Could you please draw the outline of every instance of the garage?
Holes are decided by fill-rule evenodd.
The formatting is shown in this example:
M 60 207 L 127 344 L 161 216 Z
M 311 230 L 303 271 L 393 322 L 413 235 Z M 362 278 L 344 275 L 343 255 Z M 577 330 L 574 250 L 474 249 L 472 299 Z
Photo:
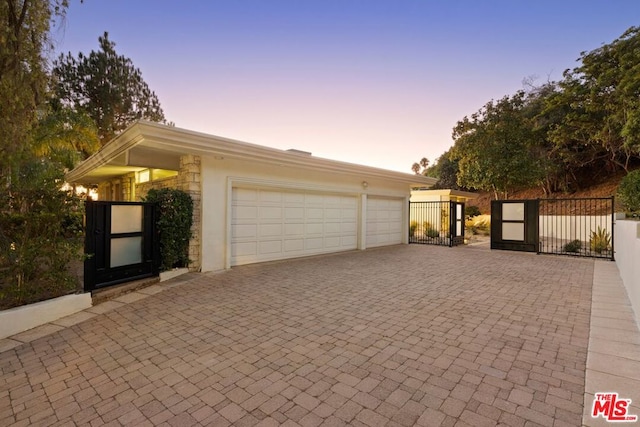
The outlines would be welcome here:
M 358 200 L 355 196 L 273 189 L 247 188 L 232 188 L 231 242 L 231 266 L 356 249 L 357 243 Z
M 404 234 L 403 222 L 403 215 L 404 199 L 398 199 L 374 197 L 370 197 L 367 201 L 367 208 L 366 247 L 373 247 L 397 244 L 402 243 Z
M 430 188 L 437 180 L 433 178 L 319 157 L 300 149 L 283 150 L 151 122 L 139 121 L 130 126 L 66 176 L 68 183 L 97 186 L 101 198 L 125 201 L 141 201 L 151 189 L 176 188 L 188 193 L 194 203 L 192 234 L 189 244 L 189 269 L 193 271 L 219 271 L 239 265 L 397 244 L 408 243 L 408 200 L 414 188 Z

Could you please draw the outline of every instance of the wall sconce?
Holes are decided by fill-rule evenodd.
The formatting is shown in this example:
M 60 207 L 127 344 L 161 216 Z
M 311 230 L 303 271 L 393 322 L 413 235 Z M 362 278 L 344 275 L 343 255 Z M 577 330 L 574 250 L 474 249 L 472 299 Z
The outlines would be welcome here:
M 367 181 L 363 181 L 362 184 L 363 189 L 367 189 L 369 184 L 368 183 Z

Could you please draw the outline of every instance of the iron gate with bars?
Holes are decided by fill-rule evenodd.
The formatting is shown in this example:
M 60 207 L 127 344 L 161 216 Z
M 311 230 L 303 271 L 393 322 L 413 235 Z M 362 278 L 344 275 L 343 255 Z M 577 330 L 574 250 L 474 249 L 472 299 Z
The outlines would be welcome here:
M 601 258 L 614 260 L 614 197 L 602 198 L 551 199 L 523 200 L 504 200 L 492 201 L 491 210 L 491 248 L 533 252 L 541 254 L 555 254 Z
M 428 201 L 424 202 L 410 202 L 409 235 L 409 243 L 427 244 L 445 246 L 456 246 L 464 243 L 464 203 L 448 201 Z

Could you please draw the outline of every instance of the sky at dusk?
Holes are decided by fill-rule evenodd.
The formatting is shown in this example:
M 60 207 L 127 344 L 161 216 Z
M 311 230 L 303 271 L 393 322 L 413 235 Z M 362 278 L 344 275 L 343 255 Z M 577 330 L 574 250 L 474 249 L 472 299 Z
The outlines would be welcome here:
M 311 152 L 316 156 L 411 173 L 411 165 L 424 156 L 433 161 L 452 145 L 451 132 L 457 121 L 481 108 L 488 101 L 512 94 L 523 87 L 523 79 L 537 76 L 537 83 L 561 79 L 564 69 L 576 67 L 580 51 L 589 51 L 614 40 L 629 27 L 640 25 L 640 0 L 539 0 L 535 1 L 423 0 L 169 0 L 72 0 L 65 23 L 54 32 L 58 53 L 98 50 L 98 37 L 107 31 L 118 53 L 130 57 L 160 101 L 168 120 L 183 128 L 281 149 L 293 148 Z

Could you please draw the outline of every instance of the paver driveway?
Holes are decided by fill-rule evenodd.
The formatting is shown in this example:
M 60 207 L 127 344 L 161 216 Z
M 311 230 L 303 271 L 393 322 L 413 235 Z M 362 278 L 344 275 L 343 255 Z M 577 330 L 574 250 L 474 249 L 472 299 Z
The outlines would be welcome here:
M 176 425 L 416 425 L 581 425 L 593 264 L 590 260 L 493 251 L 471 247 L 449 248 L 411 245 L 236 268 L 224 273 L 198 275 L 192 281 L 120 307 L 11 350 L 0 353 L 0 425 L 71 425 L 75 424 Z

